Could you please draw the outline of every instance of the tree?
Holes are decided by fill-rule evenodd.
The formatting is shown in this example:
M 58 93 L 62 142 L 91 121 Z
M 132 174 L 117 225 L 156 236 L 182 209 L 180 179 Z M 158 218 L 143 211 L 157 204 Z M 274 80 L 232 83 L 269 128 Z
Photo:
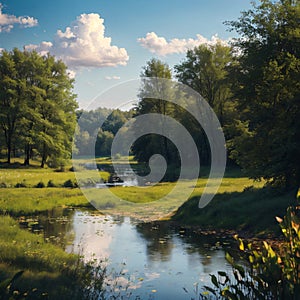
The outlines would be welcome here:
M 173 92 L 168 85 L 168 82 L 154 81 L 147 80 L 147 78 L 155 78 L 172 79 L 172 74 L 168 65 L 157 59 L 151 59 L 146 65 L 141 73 L 142 83 L 139 95 L 140 100 L 135 108 L 137 116 L 145 114 L 156 113 L 162 116 L 167 116 L 174 117 L 174 113 L 176 109 L 175 105 L 167 100 L 171 97 Z M 150 157 L 154 154 L 159 154 L 163 155 L 168 163 L 177 163 L 178 159 L 177 152 L 173 144 L 169 141 L 167 137 L 163 135 L 151 134 L 147 134 L 136 140 L 132 148 L 132 150 L 137 160 L 143 162 L 148 162 Z M 154 98 L 148 98 L 149 90 L 158 96 Z M 137 125 L 134 129 L 137 136 L 140 136 L 140 129 Z M 163 118 L 160 125 L 163 130 L 168 130 L 165 126 Z
M 112 135 L 115 135 L 122 126 L 126 123 L 127 119 L 122 111 L 118 109 L 112 111 L 105 121 L 102 126 L 103 131 L 108 131 L 114 134 Z
M 227 68 L 234 60 L 232 53 L 231 47 L 224 45 L 220 42 L 215 45 L 201 45 L 193 49 L 187 51 L 186 58 L 182 63 L 175 65 L 176 77 L 180 82 L 189 86 L 199 93 L 210 105 L 214 110 L 219 119 L 222 126 L 224 125 L 227 111 L 230 104 L 231 94 L 227 77 L 228 73 Z
M 230 85 L 228 78 L 228 67 L 233 64 L 235 60 L 230 47 L 219 42 L 215 45 L 201 45 L 187 52 L 185 60 L 179 64 L 175 65 L 176 78 L 182 83 L 187 85 L 199 93 L 210 105 L 216 114 L 225 132 L 226 137 L 229 138 L 231 133 L 227 128 L 232 121 L 235 111 L 235 105 L 232 99 L 232 95 Z M 186 118 L 182 117 L 183 122 L 192 134 L 198 146 L 201 160 L 203 164 L 210 164 L 210 147 L 205 133 L 196 120 L 192 118 Z
M 66 65 L 61 61 L 55 61 L 54 57 L 49 56 L 43 57 L 44 61 L 44 70 L 45 70 L 41 87 L 44 92 L 43 92 L 37 109 L 39 113 L 39 121 L 36 125 L 36 129 L 37 135 L 36 140 L 38 143 L 38 149 L 42 159 L 41 165 L 43 168 L 49 156 L 53 159 L 57 158 L 68 159 L 72 150 L 72 140 L 74 133 L 76 118 L 75 111 L 77 107 L 77 103 L 75 100 L 75 96 L 72 92 L 73 84 L 73 80 L 69 78 Z
M 49 156 L 54 161 L 60 161 L 70 157 L 73 136 L 76 118 L 75 111 L 77 104 L 75 100 L 75 96 L 72 92 L 73 84 L 73 79 L 69 78 L 66 65 L 61 61 L 57 61 L 52 55 L 42 56 L 34 51 L 31 52 L 15 49 L 11 52 L 3 51 L 0 57 L 0 121 L 5 138 L 8 156 L 8 162 L 10 162 L 11 152 L 13 147 L 23 147 L 25 156 L 24 164 L 28 165 L 34 149 L 41 157 L 41 165 L 43 168 Z
M 6 51 L 2 51 L 0 58 L 0 121 L 2 133 L 3 133 L 6 146 L 7 154 L 7 160 L 9 164 L 11 160 L 11 155 L 12 149 L 17 137 L 17 133 L 22 117 L 24 106 L 25 105 L 24 98 L 24 93 L 25 79 L 19 76 L 18 72 L 20 72 L 16 66 L 16 57 L 19 56 L 21 63 L 24 59 L 23 54 L 19 50 L 15 49 L 12 53 Z
M 111 154 L 111 150 L 112 144 L 114 137 L 113 133 L 112 133 L 108 131 L 102 131 L 101 128 L 98 134 L 95 146 L 95 155 L 98 156 L 110 156 Z
M 232 70 L 232 76 L 235 80 L 235 96 L 238 100 L 238 106 L 242 119 L 238 122 L 241 134 L 233 139 L 232 143 L 235 150 L 232 154 L 237 161 L 248 173 L 252 177 L 258 179 L 263 178 L 276 185 L 283 186 L 288 190 L 298 190 L 300 181 L 300 65 L 300 32 L 299 28 L 300 12 L 300 1 L 283 0 L 279 1 L 262 0 L 259 5 L 253 5 L 253 9 L 242 13 L 241 17 L 236 21 L 226 23 L 233 29 L 237 31 L 240 35 L 235 44 L 240 53 L 238 65 Z

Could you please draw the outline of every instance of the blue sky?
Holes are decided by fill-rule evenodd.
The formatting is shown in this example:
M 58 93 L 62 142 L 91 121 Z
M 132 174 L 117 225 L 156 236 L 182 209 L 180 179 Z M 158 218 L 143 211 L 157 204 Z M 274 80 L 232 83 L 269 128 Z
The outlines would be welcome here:
M 237 19 L 240 15 L 240 11 L 249 9 L 251 5 L 249 0 L 159 0 L 148 1 L 144 0 L 59 0 L 46 0 L 42 1 L 32 0 L 0 0 L 1 5 L 0 24 L 0 47 L 9 50 L 15 47 L 33 49 L 44 53 L 48 51 L 65 61 L 75 76 L 75 92 L 78 96 L 78 100 L 81 107 L 86 107 L 94 97 L 110 87 L 126 80 L 138 78 L 142 68 L 150 58 L 156 57 L 168 63 L 171 67 L 183 59 L 185 50 L 202 43 L 214 43 L 216 34 L 221 40 L 227 40 L 236 34 L 227 31 L 223 21 Z

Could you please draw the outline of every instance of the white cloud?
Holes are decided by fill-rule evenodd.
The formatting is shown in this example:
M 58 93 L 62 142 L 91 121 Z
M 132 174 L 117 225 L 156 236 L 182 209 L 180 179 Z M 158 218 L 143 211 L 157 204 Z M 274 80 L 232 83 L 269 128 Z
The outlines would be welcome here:
M 105 79 L 108 80 L 120 80 L 120 77 L 118 76 L 106 76 Z
M 181 53 L 185 53 L 188 49 L 192 49 L 197 46 L 204 44 L 209 45 L 214 45 L 219 42 L 223 44 L 228 44 L 228 42 L 223 40 L 219 39 L 217 35 L 212 36 L 210 40 L 206 38 L 199 34 L 197 34 L 197 39 L 188 38 L 190 39 L 181 39 L 175 38 L 168 41 L 163 37 L 159 37 L 155 32 L 148 32 L 144 38 L 138 38 L 138 42 L 145 48 L 149 50 L 150 52 L 158 55 L 163 56 L 170 54 Z
M 39 52 L 43 53 L 48 52 L 63 60 L 67 64 L 69 68 L 74 69 L 82 67 L 110 67 L 120 65 L 126 65 L 129 58 L 126 49 L 111 45 L 111 38 L 105 36 L 105 32 L 104 19 L 101 18 L 99 14 L 92 13 L 90 14 L 82 14 L 68 27 L 64 31 L 58 30 L 54 38 L 53 42 L 43 42 L 39 45 L 29 45 L 25 48 L 29 50 L 34 49 Z
M 38 20 L 32 17 L 26 16 L 22 16 L 18 17 L 13 15 L 5 14 L 2 12 L 3 6 L 0 2 L 0 33 L 3 32 L 9 32 L 13 29 L 15 24 L 17 24 L 21 26 L 21 27 L 25 27 L 25 28 L 37 26 L 38 22 Z

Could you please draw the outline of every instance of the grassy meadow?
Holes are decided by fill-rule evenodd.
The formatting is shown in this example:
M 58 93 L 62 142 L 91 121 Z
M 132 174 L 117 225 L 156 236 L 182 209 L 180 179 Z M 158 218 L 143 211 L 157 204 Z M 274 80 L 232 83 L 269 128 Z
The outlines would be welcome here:
M 227 170 L 217 194 L 211 202 L 203 209 L 198 209 L 198 202 L 207 182 L 207 177 L 203 176 L 196 181 L 196 185 L 190 180 L 186 180 L 179 183 L 173 182 L 161 183 L 153 186 L 137 187 L 90 188 L 66 187 L 65 182 L 76 182 L 75 173 L 70 170 L 70 166 L 62 172 L 49 168 L 42 169 L 38 167 L 38 161 L 29 167 L 20 166 L 20 161 L 16 161 L 9 169 L 4 163 L 0 164 L 0 234 L 0 283 L 8 280 L 20 270 L 25 271 L 9 292 L 25 296 L 20 298 L 37 299 L 43 297 L 53 299 L 59 295 L 65 295 L 66 299 L 80 299 L 82 290 L 78 281 L 91 280 L 91 268 L 82 267 L 78 256 L 69 254 L 59 247 L 44 240 L 42 235 L 33 234 L 20 228 L 16 218 L 38 214 L 58 207 L 96 207 L 101 213 L 124 215 L 133 217 L 143 221 L 162 220 L 170 220 L 185 226 L 195 226 L 202 229 L 226 229 L 251 233 L 252 235 L 263 236 L 271 232 L 277 233 L 278 227 L 275 219 L 275 215 L 284 215 L 287 206 L 295 203 L 295 199 L 290 195 L 273 193 L 270 189 L 263 188 L 265 182 L 254 182 L 242 175 L 240 171 L 236 169 Z M 97 164 L 110 164 L 110 159 L 98 159 Z M 108 178 L 109 174 L 101 172 L 100 176 Z M 43 181 L 43 186 L 37 185 Z

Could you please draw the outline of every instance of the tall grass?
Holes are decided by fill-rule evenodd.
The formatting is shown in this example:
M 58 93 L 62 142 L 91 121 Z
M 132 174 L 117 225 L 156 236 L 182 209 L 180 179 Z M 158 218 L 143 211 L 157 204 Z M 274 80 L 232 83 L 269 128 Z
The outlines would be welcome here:
M 20 229 L 16 221 L 8 216 L 0 216 L 0 282 L 4 283 L 7 278 L 11 278 L 17 271 L 24 271 L 23 275 L 15 282 L 13 287 L 2 289 L 0 287 L 0 299 L 86 299 L 91 291 L 91 285 L 93 282 L 93 296 L 97 293 L 96 289 L 101 290 L 102 284 L 104 279 L 105 269 L 99 265 L 94 267 L 92 264 L 85 265 L 81 262 L 80 257 L 77 255 L 67 253 L 62 249 L 45 241 L 42 235 L 33 234 L 25 230 Z
M 222 229 L 229 229 L 237 231 L 243 231 L 249 233 L 263 236 L 269 233 L 280 234 L 275 218 L 276 215 L 283 215 L 289 205 L 294 205 L 298 202 L 293 193 L 281 193 L 269 188 L 247 188 L 243 191 L 235 191 L 218 193 L 210 203 L 203 209 L 198 209 L 199 196 L 195 196 L 190 199 L 180 207 L 172 218 L 172 220 L 189 225 L 196 225 L 203 228 Z

